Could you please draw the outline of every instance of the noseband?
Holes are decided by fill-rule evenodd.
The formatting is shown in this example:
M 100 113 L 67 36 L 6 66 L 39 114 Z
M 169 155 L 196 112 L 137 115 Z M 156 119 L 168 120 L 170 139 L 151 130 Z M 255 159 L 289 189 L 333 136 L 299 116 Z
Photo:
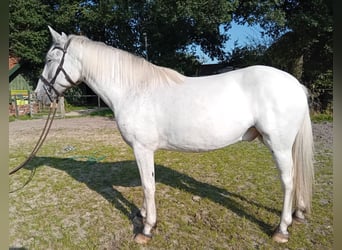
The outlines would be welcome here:
M 45 91 L 51 102 L 53 102 L 51 91 L 52 90 L 57 94 L 57 98 L 58 97 L 62 96 L 62 93 L 59 93 L 54 86 L 56 79 L 60 72 L 62 72 L 69 83 L 74 86 L 77 86 L 77 84 L 73 81 L 69 75 L 65 70 L 63 67 L 65 56 L 67 52 L 67 50 L 71 42 L 71 39 L 69 39 L 65 45 L 64 48 L 56 46 L 54 49 L 58 49 L 62 51 L 63 53 L 61 60 L 58 66 L 55 74 L 53 78 L 49 81 L 42 75 L 40 75 L 40 79 L 44 84 L 43 88 L 44 88 Z

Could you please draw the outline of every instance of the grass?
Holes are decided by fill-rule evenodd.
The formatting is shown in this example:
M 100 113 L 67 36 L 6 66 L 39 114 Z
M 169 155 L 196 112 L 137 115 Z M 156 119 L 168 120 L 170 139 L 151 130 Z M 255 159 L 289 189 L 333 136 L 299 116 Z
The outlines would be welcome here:
M 95 108 L 94 106 L 85 105 L 81 106 L 76 106 L 66 103 L 65 108 L 65 110 L 66 112 L 75 111 L 88 109 Z
M 12 115 L 10 116 L 9 117 L 9 122 L 12 122 L 16 120 L 29 120 L 33 118 L 29 115 L 22 115 L 17 117 Z
M 103 109 L 99 109 L 94 111 L 90 113 L 90 116 L 97 116 L 108 117 L 112 117 L 114 116 L 113 111 L 109 108 L 101 108 Z
M 312 123 L 313 122 L 333 122 L 333 113 L 331 112 L 324 112 L 320 113 L 313 113 L 311 116 Z
M 158 215 L 158 225 L 151 243 L 146 247 L 137 246 L 132 240 L 134 231 L 132 216 L 141 205 L 142 197 L 139 174 L 133 156 L 132 150 L 121 141 L 109 144 L 103 139 L 112 135 L 114 131 L 98 130 L 84 138 L 49 138 L 38 155 L 26 168 L 10 178 L 10 189 L 19 188 L 29 177 L 32 169 L 37 169 L 34 178 L 26 187 L 10 195 L 10 247 L 24 247 L 28 249 L 331 249 L 333 236 L 332 229 L 332 151 L 326 149 L 316 154 L 316 180 L 313 204 L 313 213 L 308 224 L 290 227 L 291 240 L 283 246 L 275 243 L 269 238 L 279 221 L 282 203 L 282 193 L 277 171 L 267 149 L 259 142 L 239 143 L 223 149 L 206 153 L 183 153 L 164 151 L 157 152 L 155 156 L 157 189 L 156 200 Z M 28 145 L 10 149 L 10 164 L 12 168 L 20 163 L 33 145 Z M 66 145 L 73 145 L 73 150 L 65 150 Z

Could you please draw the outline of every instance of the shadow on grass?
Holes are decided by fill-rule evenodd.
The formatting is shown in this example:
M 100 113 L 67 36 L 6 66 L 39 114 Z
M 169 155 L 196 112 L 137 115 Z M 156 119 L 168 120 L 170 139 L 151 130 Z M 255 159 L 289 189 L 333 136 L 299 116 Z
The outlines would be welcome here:
M 114 188 L 115 186 L 130 187 L 135 187 L 141 185 L 139 173 L 135 161 L 126 161 L 105 163 L 101 162 L 81 161 L 69 158 L 39 157 L 35 157 L 26 168 L 31 169 L 45 165 L 64 171 L 76 180 L 87 185 L 91 189 L 95 191 L 101 195 L 127 217 L 133 222 L 133 218 L 139 210 L 137 206 L 125 198 L 121 192 Z M 276 209 L 267 207 L 254 201 L 249 200 L 242 196 L 217 187 L 210 184 L 201 182 L 187 175 L 167 167 L 160 165 L 156 165 L 156 182 L 165 184 L 171 187 L 179 189 L 200 197 L 208 199 L 227 208 L 242 218 L 244 218 L 259 226 L 267 235 L 271 235 L 275 227 L 268 224 L 247 211 L 248 209 L 244 208 L 243 203 L 246 203 L 258 208 L 280 215 L 280 211 Z M 141 226 L 134 225 L 134 233 L 141 231 Z

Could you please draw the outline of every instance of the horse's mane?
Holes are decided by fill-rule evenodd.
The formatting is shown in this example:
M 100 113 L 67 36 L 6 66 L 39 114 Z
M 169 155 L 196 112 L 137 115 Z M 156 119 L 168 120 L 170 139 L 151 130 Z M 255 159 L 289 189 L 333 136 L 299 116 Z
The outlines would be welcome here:
M 70 35 L 68 39 L 72 39 L 71 46 L 75 46 L 75 48 L 82 48 L 82 53 L 83 73 L 85 77 L 90 77 L 96 75 L 100 81 L 105 82 L 116 80 L 120 85 L 129 84 L 135 88 L 165 84 L 178 84 L 184 82 L 185 76 L 172 69 L 155 65 L 142 58 L 125 51 L 111 47 L 101 42 L 96 42 L 82 36 Z

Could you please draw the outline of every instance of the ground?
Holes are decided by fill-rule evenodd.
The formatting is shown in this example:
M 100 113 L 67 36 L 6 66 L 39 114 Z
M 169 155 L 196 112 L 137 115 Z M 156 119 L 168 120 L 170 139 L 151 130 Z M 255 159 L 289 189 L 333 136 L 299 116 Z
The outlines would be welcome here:
M 287 245 L 276 245 L 269 239 L 272 231 L 278 222 L 281 209 L 281 190 L 278 176 L 268 150 L 259 142 L 241 143 L 211 153 L 189 154 L 161 151 L 156 154 L 156 165 L 158 224 L 155 236 L 147 249 L 301 249 L 332 249 L 332 123 L 328 122 L 314 123 L 313 128 L 315 144 L 315 166 L 316 178 L 314 190 L 313 213 L 308 224 L 290 228 L 291 238 Z M 123 141 L 112 118 L 96 117 L 81 117 L 55 120 L 45 143 L 29 166 L 10 177 L 10 190 L 20 189 L 10 194 L 10 246 L 26 249 L 136 249 L 140 249 L 132 240 L 135 231 L 133 215 L 141 204 L 142 196 L 139 177 L 131 150 Z M 44 119 L 16 121 L 9 123 L 10 168 L 14 167 L 24 160 L 34 146 L 44 124 Z M 30 177 L 31 173 L 35 173 L 32 180 L 26 186 L 21 188 Z

